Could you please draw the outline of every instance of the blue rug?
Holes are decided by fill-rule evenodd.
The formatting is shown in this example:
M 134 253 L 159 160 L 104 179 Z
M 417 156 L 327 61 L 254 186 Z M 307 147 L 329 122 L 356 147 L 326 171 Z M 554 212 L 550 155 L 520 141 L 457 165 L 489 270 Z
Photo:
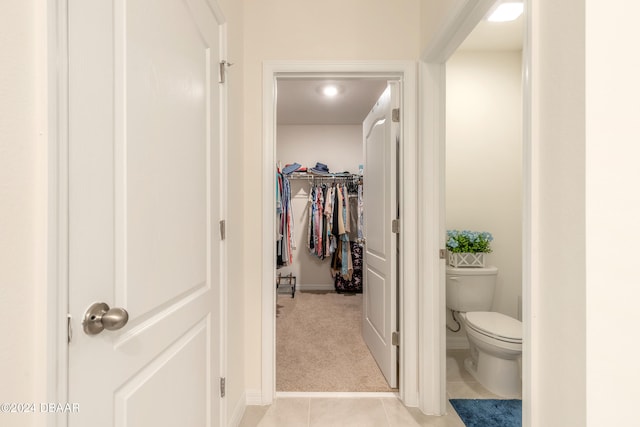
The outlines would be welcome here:
M 522 424 L 522 400 L 516 400 L 476 399 L 449 399 L 452 405 L 464 423 L 466 427 L 520 427 Z

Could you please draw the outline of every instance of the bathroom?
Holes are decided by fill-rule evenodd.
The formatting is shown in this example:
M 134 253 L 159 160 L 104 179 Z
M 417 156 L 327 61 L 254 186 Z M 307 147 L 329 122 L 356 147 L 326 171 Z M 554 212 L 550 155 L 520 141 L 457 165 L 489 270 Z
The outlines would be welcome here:
M 492 253 L 486 255 L 486 264 L 498 267 L 492 310 L 522 321 L 522 67 L 522 39 L 508 34 L 521 35 L 521 17 L 518 22 L 490 27 L 490 23 L 482 22 L 460 47 L 447 63 L 446 189 L 446 226 L 448 230 L 469 230 L 490 232 L 494 239 L 491 243 Z M 495 397 L 465 372 L 463 361 L 469 354 L 469 346 L 464 327 L 459 332 L 451 332 L 459 328 L 447 309 L 447 389 L 450 398 L 482 398 Z

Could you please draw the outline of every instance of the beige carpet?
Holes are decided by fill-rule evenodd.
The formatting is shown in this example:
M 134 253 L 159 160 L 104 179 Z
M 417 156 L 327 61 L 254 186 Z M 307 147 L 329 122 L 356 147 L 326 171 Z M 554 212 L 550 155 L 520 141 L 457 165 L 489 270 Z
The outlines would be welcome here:
M 361 336 L 361 318 L 362 294 L 346 295 L 329 292 L 296 292 L 295 299 L 285 294 L 279 294 L 277 301 L 277 318 L 276 391 L 326 392 L 331 391 L 372 392 L 391 391 Z

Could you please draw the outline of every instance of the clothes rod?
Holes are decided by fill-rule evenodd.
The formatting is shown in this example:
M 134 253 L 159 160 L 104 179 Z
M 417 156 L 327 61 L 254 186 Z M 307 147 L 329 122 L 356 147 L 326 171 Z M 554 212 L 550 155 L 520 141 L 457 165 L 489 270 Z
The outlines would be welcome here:
M 320 175 L 290 175 L 283 175 L 289 179 L 313 180 L 316 179 L 334 180 L 338 179 L 347 180 L 355 180 L 362 179 L 361 175 Z

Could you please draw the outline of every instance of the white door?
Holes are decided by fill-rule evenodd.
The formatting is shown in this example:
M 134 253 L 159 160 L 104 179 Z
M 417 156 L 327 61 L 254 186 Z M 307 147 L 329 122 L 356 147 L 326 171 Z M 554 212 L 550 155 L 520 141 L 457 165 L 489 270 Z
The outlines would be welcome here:
M 221 122 L 219 76 L 221 22 L 207 0 L 69 0 L 69 308 L 72 319 L 73 336 L 69 346 L 69 402 L 78 404 L 79 411 L 68 416 L 70 427 L 207 427 L 220 425 L 220 300 L 222 244 L 219 235 L 221 205 Z M 89 335 L 83 331 L 82 320 L 88 308 L 96 302 L 127 310 L 129 318 L 125 327 Z M 101 323 L 117 327 L 118 311 L 104 317 Z M 92 323 L 99 326 L 101 320 L 99 311 Z
M 364 147 L 364 184 L 363 188 L 365 249 L 364 255 L 363 320 L 363 337 L 386 379 L 391 387 L 397 387 L 397 348 L 392 343 L 392 333 L 397 330 L 397 236 L 392 230 L 392 221 L 398 217 L 397 186 L 397 147 L 400 129 L 399 123 L 393 121 L 392 110 L 399 107 L 399 82 L 389 82 L 388 86 L 363 123 Z

